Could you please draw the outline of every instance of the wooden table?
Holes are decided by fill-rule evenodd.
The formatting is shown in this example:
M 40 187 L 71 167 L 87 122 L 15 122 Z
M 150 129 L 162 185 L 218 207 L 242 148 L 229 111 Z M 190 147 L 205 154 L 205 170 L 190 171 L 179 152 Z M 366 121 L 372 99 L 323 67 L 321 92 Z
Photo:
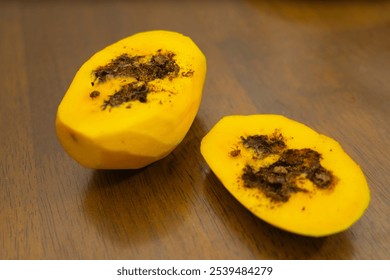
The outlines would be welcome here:
M 390 259 L 390 205 L 389 201 L 390 167 L 390 1 L 287 1 L 244 0 L 238 1 L 90 1 L 86 0 L 58 1 L 22 1 L 0 0 L 0 9 L 0 255 L 0 259 Z M 78 68 L 94 53 L 117 40 L 137 32 L 155 29 L 175 30 L 190 36 L 204 52 L 208 60 L 208 71 L 201 108 L 188 134 L 180 146 L 163 160 L 137 171 L 97 171 L 83 168 L 65 154 L 56 137 L 54 123 L 57 107 Z M 348 231 L 324 238 L 311 238 L 294 235 L 272 227 L 254 216 L 232 197 L 209 169 L 199 151 L 200 140 L 223 115 L 254 113 L 283 114 L 336 139 L 363 169 L 371 189 L 371 204 L 364 216 Z

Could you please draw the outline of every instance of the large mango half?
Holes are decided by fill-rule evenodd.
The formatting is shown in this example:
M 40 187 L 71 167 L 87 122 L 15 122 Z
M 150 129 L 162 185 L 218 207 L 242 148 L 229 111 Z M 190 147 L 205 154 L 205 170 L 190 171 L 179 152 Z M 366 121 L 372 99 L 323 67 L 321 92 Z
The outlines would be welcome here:
M 240 116 L 224 116 L 201 141 L 201 153 L 212 170 L 231 194 L 252 213 L 261 219 L 281 229 L 305 236 L 320 237 L 344 231 L 357 221 L 361 217 L 368 206 L 370 199 L 370 192 L 364 175 L 361 169 L 346 153 L 336 141 L 300 123 L 279 115 L 258 115 Z
M 206 57 L 190 38 L 178 33 L 160 30 L 139 33 L 119 41 L 96 53 L 79 69 L 58 108 L 56 119 L 56 127 L 57 135 L 66 152 L 83 166 L 95 169 L 137 169 L 150 164 L 168 155 L 182 140 L 188 131 L 199 109 L 206 72 Z

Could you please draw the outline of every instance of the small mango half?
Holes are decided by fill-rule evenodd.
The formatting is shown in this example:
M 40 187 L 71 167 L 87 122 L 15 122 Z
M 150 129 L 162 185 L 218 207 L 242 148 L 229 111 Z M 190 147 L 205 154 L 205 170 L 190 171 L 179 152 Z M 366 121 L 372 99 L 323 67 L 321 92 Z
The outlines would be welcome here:
M 193 122 L 200 105 L 206 73 L 206 58 L 196 44 L 188 37 L 175 32 L 159 30 L 139 33 L 121 40 L 98 52 L 82 65 L 58 107 L 56 119 L 56 132 L 62 146 L 69 155 L 83 166 L 95 169 L 138 169 L 150 164 L 166 156 L 180 144 Z
M 346 230 L 360 218 L 368 207 L 370 199 L 370 191 L 361 168 L 351 159 L 336 141 L 324 135 L 318 133 L 309 127 L 280 115 L 258 115 L 242 116 L 236 115 L 223 117 L 209 132 L 201 141 L 201 153 L 211 169 L 230 193 L 243 205 L 256 216 L 275 227 L 297 234 L 314 237 L 326 236 Z

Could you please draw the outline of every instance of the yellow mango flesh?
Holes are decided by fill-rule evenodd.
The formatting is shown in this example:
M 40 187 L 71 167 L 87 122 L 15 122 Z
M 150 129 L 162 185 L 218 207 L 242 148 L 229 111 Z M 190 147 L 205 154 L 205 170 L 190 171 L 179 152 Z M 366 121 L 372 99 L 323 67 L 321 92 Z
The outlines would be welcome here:
M 326 236 L 346 230 L 360 218 L 369 205 L 370 193 L 365 177 L 360 167 L 350 158 L 336 141 L 302 124 L 279 115 L 258 115 L 240 116 L 224 116 L 201 141 L 201 153 L 209 166 L 229 192 L 243 205 L 256 216 L 274 226 L 287 231 L 302 235 L 316 237 Z M 287 149 L 310 149 L 317 152 L 321 155 L 320 164 L 334 176 L 333 185 L 327 188 L 321 188 L 317 187 L 303 175 L 297 181 L 300 188 L 304 190 L 292 193 L 287 201 L 276 201 L 260 188 L 248 187 L 243 175 L 246 166 L 251 166 L 256 170 L 270 166 L 282 157 L 275 154 L 258 158 L 253 149 L 249 149 L 243 142 L 248 136 L 259 135 L 275 135 L 275 133 L 283 136 Z
M 85 62 L 76 74 L 58 108 L 56 119 L 56 127 L 57 135 L 66 152 L 83 166 L 96 169 L 137 169 L 150 164 L 168 155 L 182 140 L 188 131 L 199 109 L 206 72 L 206 59 L 203 53 L 189 37 L 175 32 L 159 30 L 139 33 L 119 41 L 98 52 Z M 139 58 L 142 63 L 149 63 L 160 54 L 171 56 L 174 62 L 178 66 L 176 72 L 167 76 L 148 80 L 146 86 L 148 90 L 146 100 L 132 100 L 110 106 L 106 106 L 111 97 L 127 84 L 137 82 L 138 77 L 107 75 L 104 79 L 97 77 L 97 70 L 112 63 L 117 58 L 124 55 Z

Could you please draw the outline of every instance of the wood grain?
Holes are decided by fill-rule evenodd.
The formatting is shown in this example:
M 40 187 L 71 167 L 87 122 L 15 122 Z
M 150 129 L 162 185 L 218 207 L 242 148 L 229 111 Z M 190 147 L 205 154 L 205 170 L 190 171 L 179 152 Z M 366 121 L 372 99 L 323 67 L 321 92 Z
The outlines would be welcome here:
M 388 188 L 390 183 L 390 152 L 388 138 L 390 134 L 390 1 L 287 1 L 244 0 L 196 1 L 82 1 L 13 1 L 1 0 L 0 7 L 0 259 L 390 259 L 390 209 Z M 54 127 L 56 109 L 75 73 L 84 61 L 101 48 L 133 33 L 153 29 L 175 30 L 191 36 L 208 58 L 208 72 L 201 109 L 191 129 L 181 145 L 168 157 L 143 169 L 134 171 L 96 171 L 83 168 L 66 155 L 57 140 Z M 349 230 L 333 236 L 317 239 L 298 236 L 276 229 L 253 216 L 228 193 L 207 166 L 199 152 L 200 140 L 224 114 L 270 113 L 286 115 L 338 140 L 355 161 L 361 165 L 371 188 L 371 204 L 364 216 Z

